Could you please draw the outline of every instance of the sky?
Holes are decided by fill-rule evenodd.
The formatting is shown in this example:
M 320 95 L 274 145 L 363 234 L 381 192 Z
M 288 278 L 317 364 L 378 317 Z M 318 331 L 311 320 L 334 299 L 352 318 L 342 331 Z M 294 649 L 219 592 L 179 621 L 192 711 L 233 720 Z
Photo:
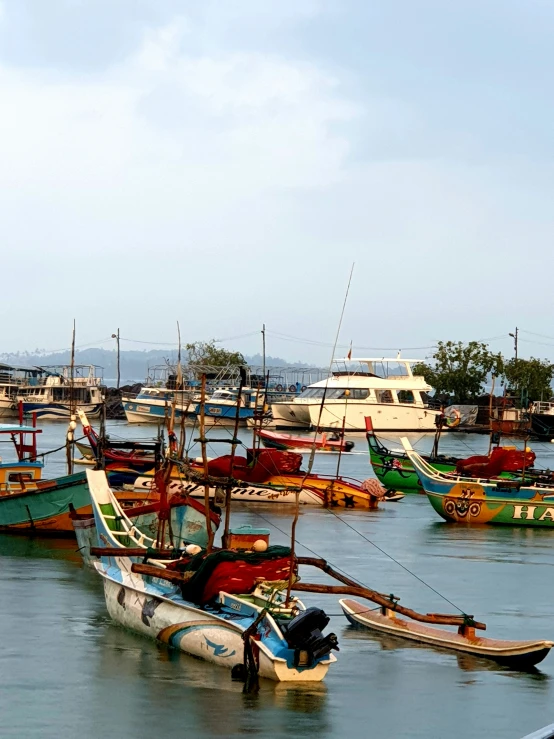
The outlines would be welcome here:
M 126 350 L 175 343 L 177 319 L 184 342 L 217 338 L 227 348 L 251 354 L 261 350 L 261 327 L 265 323 L 268 353 L 318 364 L 329 362 L 353 266 L 336 355 L 344 356 L 351 341 L 356 355 L 428 356 L 437 340 L 487 339 L 492 349 L 512 355 L 514 327 L 520 327 L 520 356 L 554 357 L 552 298 L 554 206 L 553 66 L 554 4 L 547 0 L 213 0 L 0 0 L 0 223 L 2 243 L 1 352 L 69 347 L 73 318 L 77 326 L 77 345 L 110 347 L 118 327 Z

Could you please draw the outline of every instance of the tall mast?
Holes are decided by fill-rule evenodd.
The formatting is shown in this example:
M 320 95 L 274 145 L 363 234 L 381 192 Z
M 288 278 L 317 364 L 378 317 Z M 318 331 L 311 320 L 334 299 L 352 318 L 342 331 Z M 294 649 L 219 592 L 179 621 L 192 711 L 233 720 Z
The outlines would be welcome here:
M 66 451 L 67 469 L 70 476 L 73 472 L 73 449 L 74 431 L 76 427 L 76 410 L 75 405 L 74 382 L 75 354 L 75 345 L 76 323 L 74 318 L 73 325 L 70 367 L 70 401 L 69 405 L 70 415 L 70 420 L 67 433 L 66 446 Z
M 201 381 L 200 420 L 200 438 L 204 476 L 204 498 L 205 514 L 208 538 L 207 551 L 210 554 L 213 544 L 214 534 L 211 526 L 210 491 L 210 487 L 208 477 L 208 462 L 206 448 L 207 440 L 205 434 L 205 410 L 206 388 L 206 376 L 203 372 Z

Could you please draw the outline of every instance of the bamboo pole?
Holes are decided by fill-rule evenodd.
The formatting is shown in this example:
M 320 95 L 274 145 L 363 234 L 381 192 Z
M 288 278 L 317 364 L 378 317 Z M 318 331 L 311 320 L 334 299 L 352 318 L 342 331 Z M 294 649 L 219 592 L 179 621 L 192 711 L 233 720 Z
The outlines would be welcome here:
M 204 477 L 204 502 L 208 541 L 207 546 L 207 552 L 210 553 L 213 547 L 214 533 L 211 526 L 210 492 L 210 486 L 208 480 L 208 463 L 206 449 L 205 424 L 205 410 L 206 388 L 206 376 L 203 372 L 201 383 L 200 420 L 200 438 Z
M 75 343 L 76 323 L 74 318 L 73 325 L 70 368 L 70 401 L 69 405 L 70 415 L 70 420 L 66 440 L 66 456 L 68 475 L 73 474 L 73 453 L 74 431 L 74 427 L 76 427 L 76 413 L 75 408 L 74 385 L 75 351 Z
M 243 387 L 246 379 L 246 372 L 244 368 L 240 366 L 240 377 L 233 433 L 233 437 L 231 447 L 230 474 L 231 481 L 234 479 L 234 472 L 233 467 L 237 444 L 237 437 L 240 418 L 240 411 Z M 232 481 L 226 486 L 225 497 L 225 513 L 224 530 L 222 539 L 223 547 L 226 547 L 229 533 L 231 509 Z

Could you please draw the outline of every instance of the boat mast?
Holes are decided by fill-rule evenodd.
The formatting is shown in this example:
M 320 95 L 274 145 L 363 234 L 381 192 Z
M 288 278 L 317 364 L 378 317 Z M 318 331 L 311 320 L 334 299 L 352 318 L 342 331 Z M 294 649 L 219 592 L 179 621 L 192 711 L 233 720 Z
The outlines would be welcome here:
M 66 444 L 66 458 L 68 475 L 73 474 L 73 451 L 74 431 L 77 425 L 76 422 L 75 396 L 74 391 L 75 346 L 76 322 L 74 318 L 73 325 L 70 367 L 70 395 L 69 400 L 70 420 L 67 433 Z
M 225 514 L 224 531 L 222 539 L 223 547 L 227 547 L 227 542 L 230 524 L 232 481 L 234 478 L 234 459 L 239 440 L 237 436 L 240 418 L 240 410 L 243 387 L 246 382 L 246 368 L 239 367 L 240 377 L 239 387 L 237 400 L 233 433 L 233 437 L 231 442 L 230 479 L 226 487 L 225 506 Z
M 213 545 L 214 534 L 211 525 L 210 492 L 210 488 L 208 476 L 208 462 L 206 448 L 207 440 L 205 434 L 205 410 L 206 388 L 206 376 L 203 372 L 201 380 L 200 420 L 199 424 L 200 430 L 200 438 L 204 477 L 204 501 L 208 540 L 207 547 L 207 553 L 210 553 Z

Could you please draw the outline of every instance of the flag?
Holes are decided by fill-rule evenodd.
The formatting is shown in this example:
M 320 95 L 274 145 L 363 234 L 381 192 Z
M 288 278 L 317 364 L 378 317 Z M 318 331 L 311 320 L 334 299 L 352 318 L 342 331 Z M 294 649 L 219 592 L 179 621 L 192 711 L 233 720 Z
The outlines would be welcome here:
M 347 359 L 350 360 L 351 360 L 352 356 L 352 342 L 351 342 L 349 351 L 347 355 Z

